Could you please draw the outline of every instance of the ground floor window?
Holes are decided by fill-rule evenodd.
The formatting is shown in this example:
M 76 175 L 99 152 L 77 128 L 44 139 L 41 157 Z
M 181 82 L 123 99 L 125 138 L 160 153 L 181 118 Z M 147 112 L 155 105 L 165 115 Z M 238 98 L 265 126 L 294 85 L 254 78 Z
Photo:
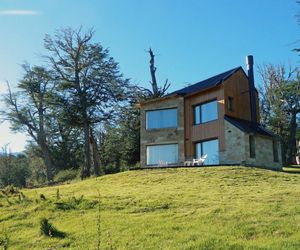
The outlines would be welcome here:
M 174 164 L 178 162 L 178 144 L 166 144 L 164 145 L 155 145 L 147 146 L 146 155 L 147 153 L 147 165 L 151 165 L 168 164 Z
M 256 154 L 255 153 L 255 137 L 253 135 L 249 135 L 249 144 L 250 154 L 250 158 L 255 158 Z
M 211 140 L 199 142 L 195 144 L 195 157 L 198 158 L 207 154 L 207 157 L 204 163 L 206 165 L 212 165 L 219 164 L 219 144 L 218 139 L 213 139 L 215 140 Z

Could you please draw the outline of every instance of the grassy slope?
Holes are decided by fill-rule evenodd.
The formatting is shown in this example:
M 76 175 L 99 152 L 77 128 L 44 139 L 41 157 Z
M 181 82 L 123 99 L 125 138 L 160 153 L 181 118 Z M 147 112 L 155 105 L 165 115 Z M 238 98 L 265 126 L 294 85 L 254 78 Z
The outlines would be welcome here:
M 32 190 L 23 190 L 29 201 L 20 201 L 16 198 L 0 198 L 0 235 L 5 229 L 10 237 L 11 249 L 60 249 L 64 247 L 72 249 L 96 249 L 97 241 L 98 190 L 101 194 L 101 249 L 109 249 L 109 231 L 114 249 L 300 249 L 300 175 L 256 169 L 237 167 L 221 167 L 217 168 L 181 169 L 134 171 L 90 179 L 82 182 Z M 45 215 L 57 228 L 67 233 L 67 237 L 63 239 L 50 238 L 39 235 L 39 219 Z M 84 199 L 80 204 L 68 210 L 58 209 L 56 204 L 56 192 L 59 187 L 61 198 L 60 203 L 68 204 L 70 197 L 74 196 L 78 198 L 83 195 Z M 39 194 L 44 194 L 48 200 L 41 202 Z

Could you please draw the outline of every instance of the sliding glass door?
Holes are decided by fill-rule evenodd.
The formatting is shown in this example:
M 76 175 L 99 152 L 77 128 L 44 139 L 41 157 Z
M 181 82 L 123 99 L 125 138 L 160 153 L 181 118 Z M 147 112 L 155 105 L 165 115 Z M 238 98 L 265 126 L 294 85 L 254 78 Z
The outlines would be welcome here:
M 207 157 L 204 163 L 206 165 L 215 165 L 219 164 L 219 144 L 218 139 L 214 139 L 214 140 L 205 141 L 196 143 L 195 146 L 195 157 L 198 158 L 203 157 L 201 156 L 207 155 Z

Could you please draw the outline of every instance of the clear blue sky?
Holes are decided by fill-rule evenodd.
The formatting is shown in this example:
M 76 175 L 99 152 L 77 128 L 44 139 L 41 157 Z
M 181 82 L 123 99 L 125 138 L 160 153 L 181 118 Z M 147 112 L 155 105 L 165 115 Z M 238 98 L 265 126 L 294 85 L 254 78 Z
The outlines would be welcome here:
M 96 32 L 94 41 L 99 42 L 110 49 L 110 53 L 120 65 L 121 70 L 127 78 L 131 78 L 133 82 L 148 86 L 150 77 L 148 67 L 149 59 L 146 50 L 151 46 L 156 53 L 157 77 L 160 82 L 164 82 L 167 77 L 172 84 L 170 91 L 182 87 L 188 83 L 194 83 L 237 66 L 244 66 L 246 55 L 250 54 L 254 55 L 255 64 L 272 63 L 290 63 L 297 67 L 299 58 L 292 49 L 300 46 L 297 42 L 300 38 L 300 29 L 295 16 L 300 10 L 300 6 L 293 0 L 162 0 L 87 0 L 0 0 L 0 94 L 6 90 L 5 81 L 8 80 L 12 85 L 16 85 L 22 74 L 20 66 L 25 60 L 35 65 L 40 63 L 39 55 L 46 52 L 43 48 L 43 38 L 46 33 L 53 34 L 55 30 L 64 27 L 78 28 L 81 24 L 84 28 L 93 27 Z M 8 123 L 0 124 L 0 147 L 8 142 L 13 151 L 20 151 L 24 146 L 25 136 L 20 134 L 14 135 L 9 134 Z M 256 73 L 256 84 L 260 83 Z M 1 108 L 5 107 L 0 103 Z

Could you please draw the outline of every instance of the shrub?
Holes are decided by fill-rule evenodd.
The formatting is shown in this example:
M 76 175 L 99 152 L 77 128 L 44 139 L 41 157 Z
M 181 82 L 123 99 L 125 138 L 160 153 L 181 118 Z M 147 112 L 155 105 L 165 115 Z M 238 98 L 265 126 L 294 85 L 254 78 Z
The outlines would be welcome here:
M 7 250 L 8 248 L 9 242 L 9 238 L 7 234 L 5 233 L 2 237 L 0 234 L 0 248 L 2 245 L 3 249 L 3 250 Z
M 46 236 L 53 237 L 63 238 L 65 237 L 65 233 L 58 230 L 47 220 L 49 219 L 43 218 L 40 221 L 40 230 L 41 234 Z
M 67 169 L 69 170 L 62 170 L 57 173 L 54 178 L 54 181 L 57 182 L 63 182 L 73 180 L 77 178 L 77 171 L 72 169 Z
M 19 194 L 19 190 L 15 187 L 13 185 L 9 185 L 7 186 L 3 189 L 0 191 L 6 196 L 10 196 L 14 195 Z

